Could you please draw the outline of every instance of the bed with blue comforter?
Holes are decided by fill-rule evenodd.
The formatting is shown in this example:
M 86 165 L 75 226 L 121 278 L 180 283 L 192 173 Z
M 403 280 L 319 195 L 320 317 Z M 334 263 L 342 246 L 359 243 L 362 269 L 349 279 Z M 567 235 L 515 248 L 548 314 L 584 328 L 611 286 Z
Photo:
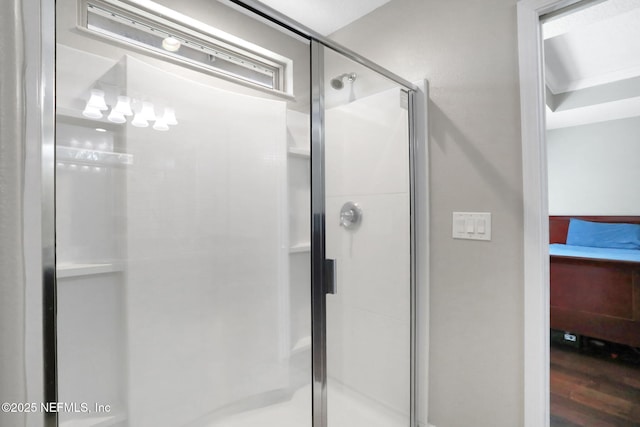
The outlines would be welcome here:
M 619 261 L 636 262 L 640 263 L 640 250 L 634 249 L 603 248 L 595 247 L 590 247 L 561 244 L 551 244 L 549 251 L 551 256 L 558 256 L 582 258 L 594 259 L 608 261 Z
M 640 348 L 640 217 L 567 217 L 551 216 L 550 221 L 550 288 L 551 328 L 632 346 Z

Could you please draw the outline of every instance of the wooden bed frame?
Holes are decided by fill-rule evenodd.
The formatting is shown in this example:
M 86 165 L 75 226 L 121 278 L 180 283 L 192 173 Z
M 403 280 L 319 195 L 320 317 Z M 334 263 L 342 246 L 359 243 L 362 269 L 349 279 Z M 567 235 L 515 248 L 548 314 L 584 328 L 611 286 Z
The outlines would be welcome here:
M 640 348 L 640 263 L 632 262 L 589 259 L 561 256 L 550 256 L 550 324 L 551 328 Z M 640 224 L 640 216 L 551 216 L 549 220 L 550 234 L 550 243 L 566 243 L 566 239 L 570 217 L 589 221 L 617 223 L 633 223 Z

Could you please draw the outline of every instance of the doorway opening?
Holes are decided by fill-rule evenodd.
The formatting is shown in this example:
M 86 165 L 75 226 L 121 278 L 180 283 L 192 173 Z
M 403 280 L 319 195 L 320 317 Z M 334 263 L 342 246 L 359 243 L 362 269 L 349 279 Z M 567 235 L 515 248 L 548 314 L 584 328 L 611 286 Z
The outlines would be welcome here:
M 620 196 L 621 186 L 631 194 L 639 193 L 632 179 L 619 184 L 621 176 L 638 174 L 638 168 L 626 161 L 635 149 L 626 142 L 629 126 L 633 127 L 640 113 L 635 104 L 639 89 L 636 68 L 640 58 L 640 49 L 635 56 L 634 37 L 629 38 L 622 22 L 639 22 L 638 5 L 613 1 L 563 2 L 523 1 L 518 4 L 523 142 L 523 161 L 525 214 L 525 424 L 533 426 L 577 424 L 605 422 L 621 425 L 637 423 L 635 412 L 636 390 L 621 385 L 638 380 L 636 355 L 640 330 L 636 311 L 638 259 L 603 259 L 603 255 L 568 253 L 573 246 L 592 251 L 591 247 L 621 249 L 601 235 L 593 238 L 596 229 L 636 227 L 640 206 L 632 206 L 626 196 Z M 600 360 L 590 359 L 596 353 L 620 363 L 629 362 L 624 371 L 618 364 L 620 385 L 600 372 L 607 367 Z M 580 377 L 579 367 L 589 365 L 590 378 Z

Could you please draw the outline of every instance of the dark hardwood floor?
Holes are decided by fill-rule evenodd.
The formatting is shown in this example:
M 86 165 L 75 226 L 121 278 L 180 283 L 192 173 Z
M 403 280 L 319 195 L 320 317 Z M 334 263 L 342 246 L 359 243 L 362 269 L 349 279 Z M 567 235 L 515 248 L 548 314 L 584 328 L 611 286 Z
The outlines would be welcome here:
M 605 348 L 594 351 L 581 351 L 552 343 L 551 350 L 550 386 L 551 390 L 551 427 L 640 427 L 640 355 L 635 353 L 633 349 Z

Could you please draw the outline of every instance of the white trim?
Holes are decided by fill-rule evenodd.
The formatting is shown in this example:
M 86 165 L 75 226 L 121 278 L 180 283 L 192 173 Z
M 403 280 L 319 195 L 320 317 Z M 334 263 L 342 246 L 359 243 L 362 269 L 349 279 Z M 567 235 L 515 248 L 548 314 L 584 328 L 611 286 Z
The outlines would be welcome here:
M 415 151 L 416 207 L 416 245 L 417 263 L 416 267 L 417 329 L 417 376 L 418 387 L 416 399 L 418 425 L 422 427 L 429 425 L 427 421 L 429 417 L 429 349 L 430 339 L 429 310 L 430 292 L 429 273 L 430 269 L 429 236 L 429 144 L 428 113 L 429 81 L 425 79 L 413 82 L 418 89 L 415 105 L 416 109 L 415 124 L 417 142 Z
M 524 386 L 524 427 L 548 427 L 550 420 L 549 384 L 549 284 L 547 164 L 545 130 L 545 95 L 543 49 L 540 20 L 541 15 L 578 2 L 578 0 L 520 0 L 517 5 L 521 111 L 523 186 L 524 225 Z

